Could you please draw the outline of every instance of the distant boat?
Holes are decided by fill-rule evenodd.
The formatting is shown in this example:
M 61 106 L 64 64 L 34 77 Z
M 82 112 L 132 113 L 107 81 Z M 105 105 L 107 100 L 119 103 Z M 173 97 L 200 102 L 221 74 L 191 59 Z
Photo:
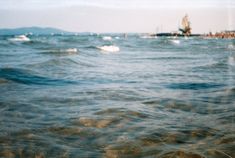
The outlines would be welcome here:
M 182 25 L 179 29 L 179 32 L 170 32 L 170 33 L 168 32 L 158 33 L 154 36 L 165 37 L 185 37 L 187 36 L 194 37 L 203 36 L 200 34 L 191 34 L 191 31 L 192 29 L 190 25 L 191 24 L 189 20 L 187 13 L 183 18 L 181 24 Z
M 183 35 L 190 36 L 191 34 L 191 30 L 192 30 L 190 26 L 190 22 L 188 18 L 188 15 L 187 14 L 183 17 L 182 21 L 181 25 L 182 23 L 182 28 L 179 28 L 179 31 L 181 31 Z

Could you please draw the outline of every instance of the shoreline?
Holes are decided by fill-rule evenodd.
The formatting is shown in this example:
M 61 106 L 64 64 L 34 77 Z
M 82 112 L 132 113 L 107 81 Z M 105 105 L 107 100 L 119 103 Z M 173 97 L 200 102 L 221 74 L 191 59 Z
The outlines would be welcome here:
M 228 39 L 235 39 L 235 31 L 226 31 L 224 32 L 218 32 L 214 34 L 210 32 L 211 33 L 205 34 L 192 34 L 188 35 L 177 33 L 161 33 L 153 34 L 150 36 L 165 37 L 196 37 L 209 38 L 213 38 Z

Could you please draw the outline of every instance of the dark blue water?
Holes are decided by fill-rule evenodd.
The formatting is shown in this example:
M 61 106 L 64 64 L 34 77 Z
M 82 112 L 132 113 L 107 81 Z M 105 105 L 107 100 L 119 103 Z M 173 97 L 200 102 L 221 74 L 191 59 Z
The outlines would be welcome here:
M 31 41 L 17 41 L 13 36 L 0 36 L 0 157 L 121 157 L 194 158 L 204 157 L 213 158 L 228 158 L 235 157 L 235 128 L 234 124 L 235 116 L 235 39 L 229 39 L 180 38 L 176 39 L 161 37 L 154 39 L 143 38 L 136 34 L 130 34 L 126 38 L 121 34 L 97 35 L 86 34 L 74 36 L 49 35 L 45 36 L 27 36 Z M 111 45 L 121 50 L 111 52 L 99 49 Z M 102 38 L 109 35 L 113 39 L 107 38 Z

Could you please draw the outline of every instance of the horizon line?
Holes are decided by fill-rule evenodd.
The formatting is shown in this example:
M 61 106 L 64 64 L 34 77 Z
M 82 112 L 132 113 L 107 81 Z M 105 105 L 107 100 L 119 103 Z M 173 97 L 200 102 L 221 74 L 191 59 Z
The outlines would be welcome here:
M 0 27 L 0 30 L 9 29 L 7 30 L 23 29 L 28 28 L 32 28 L 49 29 L 56 29 L 63 32 L 61 32 L 61 33 L 65 32 L 74 34 L 85 33 L 103 34 L 110 34 L 115 33 L 113 34 L 117 33 L 120 34 L 124 33 L 123 34 L 127 33 L 134 34 L 151 34 L 168 33 L 172 33 L 172 34 L 178 31 L 179 30 L 171 31 L 166 32 L 168 31 L 156 32 L 122 32 L 118 31 L 114 32 L 114 31 L 107 32 L 99 31 L 101 32 L 89 31 L 74 31 L 61 28 L 57 27 L 49 26 L 21 26 L 19 27 Z M 220 32 L 231 31 L 235 31 L 235 29 L 230 29 L 232 30 L 226 29 L 218 31 L 215 31 L 216 32 Z M 213 32 L 209 30 L 209 31 L 202 33 L 196 32 L 191 34 L 203 34 L 210 33 L 210 32 L 214 33 L 214 31 Z

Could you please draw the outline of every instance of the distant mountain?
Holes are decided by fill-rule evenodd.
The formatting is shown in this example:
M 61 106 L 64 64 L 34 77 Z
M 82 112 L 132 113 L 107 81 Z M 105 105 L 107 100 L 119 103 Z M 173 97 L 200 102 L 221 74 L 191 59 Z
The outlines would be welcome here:
M 70 32 L 54 28 L 46 27 L 45 28 L 39 27 L 20 27 L 22 28 L 6 29 L 0 29 L 0 35 L 17 35 L 28 34 L 41 35 L 58 34 L 64 34 L 68 35 L 71 34 L 75 34 L 72 32 Z

